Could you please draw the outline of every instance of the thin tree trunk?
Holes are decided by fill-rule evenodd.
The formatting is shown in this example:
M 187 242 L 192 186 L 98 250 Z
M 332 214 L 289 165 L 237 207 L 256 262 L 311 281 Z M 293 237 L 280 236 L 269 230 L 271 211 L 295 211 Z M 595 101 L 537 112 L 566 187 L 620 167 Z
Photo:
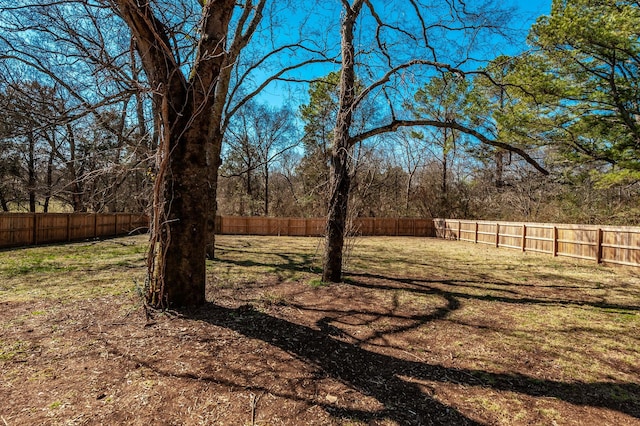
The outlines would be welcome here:
M 345 235 L 350 185 L 350 152 L 350 142 L 349 133 L 353 116 L 353 105 L 355 101 L 355 79 L 353 35 L 356 20 L 362 5 L 362 1 L 356 0 L 353 6 L 347 9 L 341 24 L 341 33 L 342 67 L 340 83 L 340 103 L 336 121 L 330 166 L 331 192 L 327 222 L 325 255 L 324 259 L 322 280 L 326 282 L 340 282 L 342 275 L 342 267 L 344 240 Z
M 415 173 L 415 169 L 409 173 L 405 190 L 406 199 L 405 208 L 405 216 L 409 216 L 410 201 L 411 195 L 411 188 L 413 180 L 413 177 Z
M 35 147 L 35 140 L 34 135 L 30 133 L 28 136 L 28 181 L 27 185 L 29 200 L 29 212 L 35 213 L 36 209 L 36 180 Z
M 9 210 L 8 204 L 5 197 L 1 190 L 0 191 L 0 206 L 4 212 L 8 212 Z
M 496 167 L 495 188 L 502 188 L 503 186 L 504 156 L 504 152 L 501 150 L 497 150 L 495 154 Z
M 268 167 L 269 166 L 265 165 L 265 192 L 264 211 L 264 215 L 267 216 L 269 215 L 269 172 Z
M 51 196 L 52 192 L 53 180 L 53 167 L 54 153 L 55 152 L 51 151 L 48 159 L 47 166 L 46 189 L 45 197 L 44 201 L 43 210 L 44 213 L 48 213 Z
M 447 194 L 448 187 L 447 186 L 448 164 L 447 154 L 445 153 L 443 156 L 442 166 L 441 189 L 442 197 L 445 198 Z
M 85 212 L 87 209 L 84 203 L 83 198 L 84 192 L 76 165 L 76 145 L 75 136 L 72 128 L 70 124 L 67 124 L 67 130 L 69 137 L 69 152 L 70 156 L 67 162 L 67 168 L 70 176 L 71 184 L 71 192 L 73 211 L 76 212 Z

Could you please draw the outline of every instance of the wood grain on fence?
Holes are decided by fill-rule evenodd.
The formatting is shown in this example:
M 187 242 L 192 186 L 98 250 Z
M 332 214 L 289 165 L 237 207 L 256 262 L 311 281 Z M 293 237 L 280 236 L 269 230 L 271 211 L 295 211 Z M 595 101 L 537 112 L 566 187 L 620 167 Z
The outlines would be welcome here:
M 1 213 L 0 218 L 0 248 L 34 245 L 84 240 L 94 238 L 102 238 L 123 235 L 140 230 L 146 230 L 148 226 L 148 217 L 142 214 L 121 213 L 105 214 L 79 213 Z
M 550 224 L 538 223 L 477 221 L 450 219 L 434 219 L 435 237 L 492 245 L 498 247 L 550 254 L 554 256 L 561 256 L 630 266 L 640 266 L 640 227 L 624 227 L 566 224 Z
M 219 235 L 257 235 L 292 236 L 321 236 L 325 234 L 326 224 L 326 218 L 287 218 L 218 216 L 217 227 Z M 349 231 L 352 235 L 375 236 L 421 236 L 425 237 L 434 236 L 434 230 L 433 221 L 429 219 L 407 218 L 357 218 L 352 221 Z

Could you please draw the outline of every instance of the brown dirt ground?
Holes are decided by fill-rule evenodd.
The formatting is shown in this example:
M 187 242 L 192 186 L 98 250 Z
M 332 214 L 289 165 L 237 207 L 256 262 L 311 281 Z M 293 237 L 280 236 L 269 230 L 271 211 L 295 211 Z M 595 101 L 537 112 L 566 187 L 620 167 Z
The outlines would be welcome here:
M 469 342 L 495 339 L 497 324 L 490 318 L 477 318 L 472 337 L 468 328 L 445 318 L 462 303 L 455 294 L 442 290 L 436 280 L 424 281 L 354 274 L 346 283 L 318 288 L 296 281 L 282 281 L 270 276 L 248 286 L 210 289 L 208 306 L 189 312 L 155 314 L 148 321 L 136 295 L 105 296 L 95 300 L 74 301 L 6 302 L 0 304 L 0 318 L 13 324 L 0 337 L 21 343 L 16 356 L 1 364 L 3 381 L 0 385 L 0 425 L 287 425 L 556 424 L 579 424 L 640 425 L 640 388 L 636 384 L 584 383 L 558 380 L 539 372 L 553 368 L 544 351 L 530 352 L 511 360 L 510 372 L 487 363 L 482 369 L 449 350 L 459 338 Z M 440 306 L 418 306 L 401 298 L 408 291 L 440 296 Z M 634 399 L 618 399 L 610 395 L 617 385 Z M 498 309 L 509 309 L 509 305 L 489 300 Z M 486 354 L 477 353 L 478 359 L 490 359 Z M 494 403 L 511 411 L 491 408 Z

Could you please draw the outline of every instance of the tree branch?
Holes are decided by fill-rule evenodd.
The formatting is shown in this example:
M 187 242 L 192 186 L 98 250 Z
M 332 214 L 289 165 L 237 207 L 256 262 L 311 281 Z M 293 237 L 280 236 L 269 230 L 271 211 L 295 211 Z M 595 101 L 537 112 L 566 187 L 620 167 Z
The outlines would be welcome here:
M 392 132 L 401 127 L 428 126 L 442 128 L 447 128 L 457 130 L 469 135 L 473 136 L 485 144 L 504 149 L 517 154 L 541 173 L 549 176 L 549 172 L 526 152 L 520 148 L 488 138 L 482 134 L 475 130 L 462 125 L 454 121 L 445 122 L 432 120 L 401 120 L 397 119 L 391 121 L 389 124 L 375 128 L 354 136 L 350 137 L 349 142 L 350 147 L 357 143 L 377 135 Z

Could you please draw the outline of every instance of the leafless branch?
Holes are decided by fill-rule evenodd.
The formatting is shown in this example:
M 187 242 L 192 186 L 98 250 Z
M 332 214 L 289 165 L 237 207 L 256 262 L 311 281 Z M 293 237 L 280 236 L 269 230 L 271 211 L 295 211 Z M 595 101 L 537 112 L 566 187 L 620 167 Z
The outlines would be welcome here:
M 496 147 L 501 148 L 519 155 L 528 163 L 544 175 L 550 174 L 539 162 L 534 159 L 526 152 L 523 149 L 489 138 L 477 131 L 453 121 L 449 121 L 445 122 L 433 120 L 405 120 L 395 119 L 386 125 L 375 128 L 349 138 L 349 145 L 352 146 L 359 142 L 380 134 L 392 132 L 402 127 L 429 126 L 441 128 L 447 128 L 457 130 L 474 137 L 484 143 Z

